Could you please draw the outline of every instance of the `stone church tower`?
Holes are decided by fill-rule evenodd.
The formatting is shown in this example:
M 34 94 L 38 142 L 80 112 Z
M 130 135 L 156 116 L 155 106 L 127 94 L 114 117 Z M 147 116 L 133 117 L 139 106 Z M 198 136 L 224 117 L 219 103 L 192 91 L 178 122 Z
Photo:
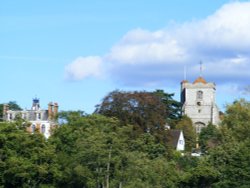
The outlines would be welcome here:
M 192 83 L 190 83 L 186 80 L 182 81 L 181 84 L 181 97 L 182 109 L 182 113 L 185 114 L 192 119 L 194 127 L 195 127 L 197 133 L 200 133 L 201 129 L 209 124 L 210 122 L 215 125 L 218 125 L 220 121 L 219 116 L 219 111 L 215 101 L 215 97 L 216 87 L 214 83 L 206 82 L 206 80 L 200 76 Z

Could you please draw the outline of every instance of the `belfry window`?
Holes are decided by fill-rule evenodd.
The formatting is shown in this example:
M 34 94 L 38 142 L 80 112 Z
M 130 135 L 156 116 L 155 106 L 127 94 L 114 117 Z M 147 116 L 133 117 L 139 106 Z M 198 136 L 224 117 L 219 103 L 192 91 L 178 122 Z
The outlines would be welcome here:
M 197 100 L 202 100 L 203 98 L 203 92 L 201 91 L 197 91 Z

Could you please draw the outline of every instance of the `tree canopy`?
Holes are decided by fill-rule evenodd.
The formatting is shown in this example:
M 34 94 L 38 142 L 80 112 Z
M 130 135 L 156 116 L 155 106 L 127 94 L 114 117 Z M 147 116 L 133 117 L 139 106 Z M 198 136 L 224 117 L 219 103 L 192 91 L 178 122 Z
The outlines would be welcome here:
M 148 92 L 144 91 L 138 92 L 131 92 L 119 91 L 117 90 L 112 92 L 105 96 L 101 104 L 97 105 L 96 113 L 104 115 L 108 117 L 115 117 L 119 119 L 123 125 L 128 124 L 133 125 L 135 130 L 139 133 L 143 133 L 148 132 L 156 136 L 159 140 L 163 141 L 165 133 L 164 132 L 166 123 L 170 120 L 177 120 L 180 116 L 180 112 L 179 103 L 172 99 L 173 94 L 167 94 L 162 90 L 158 90 L 154 92 Z
M 54 130 L 52 136 L 47 140 L 38 132 L 31 134 L 26 131 L 26 125 L 21 121 L 9 122 L 0 122 L 0 187 L 65 187 L 108 188 L 117 187 L 122 188 L 145 187 L 178 187 L 187 188 L 192 187 L 196 188 L 225 187 L 250 187 L 250 173 L 249 169 L 250 163 L 250 102 L 243 100 L 239 100 L 228 106 L 221 126 L 209 125 L 201 131 L 199 138 L 204 154 L 200 157 L 192 157 L 188 151 L 183 155 L 159 141 L 157 137 L 149 131 L 143 131 L 135 136 L 135 124 L 131 119 L 125 120 L 116 116 L 106 116 L 99 114 L 88 115 L 80 111 L 62 112 L 59 116 L 66 121 Z M 182 128 L 188 142 L 192 147 L 192 129 L 190 119 L 184 116 L 177 122 L 176 128 Z M 155 104 L 154 97 L 142 94 L 144 98 L 153 101 L 146 104 L 139 100 L 140 104 L 146 108 L 150 104 Z M 154 112 L 148 112 L 149 115 Z
M 0 184 L 4 187 L 37 187 L 43 185 L 50 185 L 54 184 L 54 180 L 61 176 L 61 171 L 60 173 L 59 167 L 56 162 L 57 158 L 54 148 L 54 146 L 47 143 L 45 139 L 41 134 L 37 133 L 31 134 L 27 133 L 23 124 L 15 123 L 0 123 L 0 170 L 1 168 L 0 177 Z

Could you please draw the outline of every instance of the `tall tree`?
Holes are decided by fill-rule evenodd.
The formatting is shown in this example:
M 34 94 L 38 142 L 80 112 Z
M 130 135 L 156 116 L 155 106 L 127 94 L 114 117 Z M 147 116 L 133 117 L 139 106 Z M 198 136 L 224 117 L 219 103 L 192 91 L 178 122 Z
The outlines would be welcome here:
M 243 99 L 242 99 L 235 101 L 232 105 L 228 105 L 225 113 L 223 122 L 221 123 L 234 133 L 233 136 L 239 140 L 240 140 L 243 138 L 249 138 L 250 136 L 250 102 L 247 101 Z
M 161 101 L 165 104 L 166 112 L 166 119 L 169 124 L 173 126 L 177 123 L 176 122 L 180 120 L 181 118 L 181 104 L 180 102 L 173 99 L 174 94 L 173 93 L 169 94 L 164 92 L 164 90 L 157 90 L 153 93 L 156 95 L 160 97 Z
M 162 101 L 160 97 L 151 92 L 144 92 L 146 91 L 138 92 L 131 92 L 117 91 L 113 91 L 105 97 L 100 105 L 97 105 L 96 112 L 97 113 L 110 117 L 115 117 L 119 119 L 123 124 L 131 124 L 135 126 L 134 128 L 139 132 L 149 132 L 160 137 L 163 131 L 164 131 L 164 127 L 166 120 L 167 113 L 165 105 Z

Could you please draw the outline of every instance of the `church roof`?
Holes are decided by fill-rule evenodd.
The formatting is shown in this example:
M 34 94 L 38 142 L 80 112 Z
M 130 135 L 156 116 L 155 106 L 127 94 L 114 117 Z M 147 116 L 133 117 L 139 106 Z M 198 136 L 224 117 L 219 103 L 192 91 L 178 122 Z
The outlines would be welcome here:
M 205 79 L 204 78 L 200 76 L 200 77 L 197 78 L 193 83 L 193 84 L 200 83 L 206 84 L 207 83 Z

